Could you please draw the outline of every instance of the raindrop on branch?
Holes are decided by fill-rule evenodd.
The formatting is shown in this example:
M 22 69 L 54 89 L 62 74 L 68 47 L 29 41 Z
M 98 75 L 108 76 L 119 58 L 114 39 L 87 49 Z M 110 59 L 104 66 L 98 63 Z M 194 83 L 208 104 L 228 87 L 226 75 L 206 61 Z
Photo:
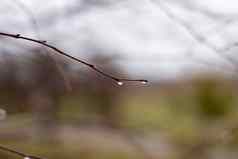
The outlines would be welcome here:
M 119 81 L 116 83 L 120 86 L 122 86 L 124 83 L 120 81 Z
M 142 82 L 141 80 L 141 84 L 145 85 L 146 84 L 149 82 L 147 80 L 143 80 Z
M 5 110 L 0 108 L 0 121 L 5 119 L 7 115 L 6 111 Z

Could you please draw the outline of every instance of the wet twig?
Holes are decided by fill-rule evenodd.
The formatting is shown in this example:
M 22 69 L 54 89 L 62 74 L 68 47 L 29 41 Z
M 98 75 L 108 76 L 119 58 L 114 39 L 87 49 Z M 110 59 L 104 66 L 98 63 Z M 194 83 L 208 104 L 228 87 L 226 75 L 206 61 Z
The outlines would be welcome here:
M 51 49 L 57 53 L 73 60 L 77 62 L 85 65 L 103 76 L 115 81 L 119 85 L 123 85 L 125 81 L 126 82 L 140 82 L 142 84 L 147 84 L 148 82 L 147 80 L 141 79 L 135 79 L 119 78 L 105 72 L 94 65 L 85 61 L 75 57 L 59 49 L 54 46 L 47 43 L 47 41 L 44 41 L 31 38 L 24 36 L 23 36 L 20 34 L 15 34 L 0 32 L 0 36 L 3 36 L 11 38 L 20 39 L 27 41 L 31 41 L 32 42 L 37 43 Z
M 24 159 L 43 159 L 43 158 L 36 156 L 31 155 L 23 153 L 19 151 L 8 148 L 4 146 L 0 146 L 0 150 L 11 153 L 23 158 Z

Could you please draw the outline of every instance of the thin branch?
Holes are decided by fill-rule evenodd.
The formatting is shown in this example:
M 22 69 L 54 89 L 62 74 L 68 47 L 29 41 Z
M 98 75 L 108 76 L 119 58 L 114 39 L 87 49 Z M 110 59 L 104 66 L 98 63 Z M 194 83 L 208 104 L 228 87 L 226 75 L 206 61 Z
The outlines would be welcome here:
M 43 159 L 43 158 L 36 156 L 29 155 L 18 151 L 16 150 L 11 149 L 3 146 L 0 146 L 0 150 L 11 153 L 23 158 L 24 159 Z
M 24 4 L 25 3 L 20 0 L 10 0 L 12 1 L 25 13 L 28 18 L 28 19 L 32 26 L 36 36 L 38 40 L 41 39 L 42 39 L 40 33 L 40 29 L 36 19 L 34 15 L 34 14 L 31 9 Z M 71 91 L 72 89 L 71 83 L 70 82 L 66 75 L 66 73 L 63 69 L 59 64 L 58 62 L 54 57 L 46 48 L 47 47 L 42 46 L 42 51 L 44 51 L 45 55 L 54 63 L 57 70 L 59 74 L 60 75 L 61 75 L 66 91 Z
M 176 5 L 181 7 L 187 11 L 189 11 L 193 13 L 199 14 L 206 17 L 213 21 L 220 22 L 214 26 L 206 31 L 208 33 L 212 32 L 215 33 L 219 32 L 226 27 L 230 25 L 238 22 L 238 15 L 235 13 L 234 15 L 233 13 L 229 14 L 225 14 L 213 11 L 208 9 L 208 7 L 197 5 L 192 2 L 184 1 L 172 1 L 170 2 Z
M 237 75 L 237 71 L 232 67 L 224 63 L 220 63 L 202 58 L 200 58 L 196 56 L 192 56 L 193 52 L 192 51 L 188 51 L 184 54 L 188 56 L 155 56 L 154 58 L 154 55 L 150 57 L 143 58 L 141 57 L 130 58 L 120 57 L 116 59 L 119 61 L 127 61 L 125 62 L 129 61 L 127 60 L 135 62 L 143 60 L 143 62 L 158 63 L 170 63 L 175 64 L 175 63 L 179 64 L 182 63 L 186 64 L 186 63 L 195 65 L 204 66 L 208 69 L 211 70 L 215 70 L 219 72 L 220 73 L 228 73 L 230 74 L 234 77 L 238 77 Z
M 115 126 L 115 124 L 108 122 L 107 121 L 106 125 L 108 129 L 113 131 L 123 139 L 131 146 L 137 151 L 137 154 L 141 154 L 144 159 L 153 159 L 155 158 L 154 155 L 149 152 L 146 148 L 144 144 L 139 141 L 138 141 L 137 137 L 130 132 L 128 128 L 121 126 L 123 125 L 117 124 Z
M 103 76 L 115 81 L 119 84 L 117 85 L 122 85 L 124 81 L 125 82 L 139 82 L 143 84 L 149 83 L 147 82 L 149 81 L 142 79 L 133 79 L 119 78 L 104 72 L 104 71 L 98 68 L 94 65 L 83 60 L 77 58 L 66 53 L 67 52 L 62 51 L 54 46 L 47 43 L 47 41 L 43 41 L 35 39 L 20 35 L 21 34 L 12 34 L 8 33 L 0 32 L 0 36 L 11 37 L 9 38 L 21 39 L 26 41 L 30 41 L 36 43 L 37 43 L 51 49 L 57 53 L 73 60 L 77 62 L 85 65 L 93 70 L 97 72 Z
M 226 52 L 228 49 L 226 47 L 222 49 L 217 48 L 214 44 L 210 43 L 206 38 L 202 36 L 198 33 L 189 25 L 184 21 L 175 15 L 168 7 L 164 5 L 162 0 L 151 0 L 151 2 L 154 2 L 160 9 L 165 15 L 173 21 L 175 22 L 186 30 L 191 36 L 194 39 L 199 43 L 205 46 L 214 52 L 219 56 L 224 59 L 228 62 L 233 66 L 236 68 L 237 68 L 237 66 L 238 62 L 233 58 L 223 53 Z
M 169 1 L 172 3 L 176 4 L 178 6 L 185 8 L 186 10 L 190 10 L 191 12 L 195 12 L 203 15 L 211 19 L 226 22 L 233 22 L 237 21 L 238 14 L 234 13 L 230 13 L 226 14 L 214 11 L 213 11 L 210 9 L 208 7 L 197 4 L 192 1 Z
M 120 130 L 122 131 L 119 130 L 118 134 L 119 132 L 119 136 L 120 135 L 132 146 L 140 153 L 144 156 L 141 156 L 145 159 L 154 159 L 154 155 L 153 155 L 146 150 L 145 146 L 136 139 L 135 136 L 134 136 L 129 132 L 125 130 L 124 131 Z

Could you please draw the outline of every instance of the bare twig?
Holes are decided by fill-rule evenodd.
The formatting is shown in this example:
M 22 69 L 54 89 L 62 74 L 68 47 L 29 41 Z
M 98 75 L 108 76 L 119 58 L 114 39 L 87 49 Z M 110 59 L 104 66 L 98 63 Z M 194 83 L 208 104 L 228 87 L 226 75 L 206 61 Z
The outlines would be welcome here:
M 43 158 L 36 156 L 31 155 L 20 152 L 16 150 L 11 149 L 3 146 L 0 146 L 0 150 L 11 153 L 23 158 L 24 159 L 43 159 Z
M 143 84 L 145 84 L 149 81 L 142 79 L 135 79 L 119 78 L 104 72 L 104 71 L 98 68 L 94 65 L 83 60 L 77 58 L 66 53 L 67 52 L 62 51 L 54 46 L 47 43 L 47 41 L 44 41 L 35 39 L 20 35 L 21 34 L 12 34 L 8 33 L 0 32 L 0 36 L 10 37 L 11 38 L 20 39 L 37 43 L 44 46 L 49 48 L 53 50 L 57 53 L 73 60 L 80 63 L 85 65 L 93 70 L 97 72 L 103 76 L 108 78 L 117 82 L 118 85 L 123 85 L 123 82 L 139 82 Z

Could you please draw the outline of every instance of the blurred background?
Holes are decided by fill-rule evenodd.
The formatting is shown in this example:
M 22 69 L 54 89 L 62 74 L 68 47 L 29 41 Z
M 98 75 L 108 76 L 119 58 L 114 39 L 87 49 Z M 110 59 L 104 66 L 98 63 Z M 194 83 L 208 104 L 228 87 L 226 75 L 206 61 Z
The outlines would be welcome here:
M 150 159 L 238 159 L 238 110 L 237 106 L 238 70 L 237 42 L 238 30 L 238 5 L 237 0 L 65 0 L 0 0 L 0 32 L 17 34 L 41 40 L 45 40 L 50 44 L 77 58 L 84 60 L 117 77 L 150 80 L 148 84 L 144 85 L 136 82 L 125 83 L 121 86 L 109 79 L 104 77 L 87 67 L 58 54 L 50 49 L 31 42 L 0 36 L 0 145 L 26 153 L 49 159 L 127 159 L 131 158 Z M 11 159 L 20 158 L 13 154 L 0 150 L 0 158 Z

